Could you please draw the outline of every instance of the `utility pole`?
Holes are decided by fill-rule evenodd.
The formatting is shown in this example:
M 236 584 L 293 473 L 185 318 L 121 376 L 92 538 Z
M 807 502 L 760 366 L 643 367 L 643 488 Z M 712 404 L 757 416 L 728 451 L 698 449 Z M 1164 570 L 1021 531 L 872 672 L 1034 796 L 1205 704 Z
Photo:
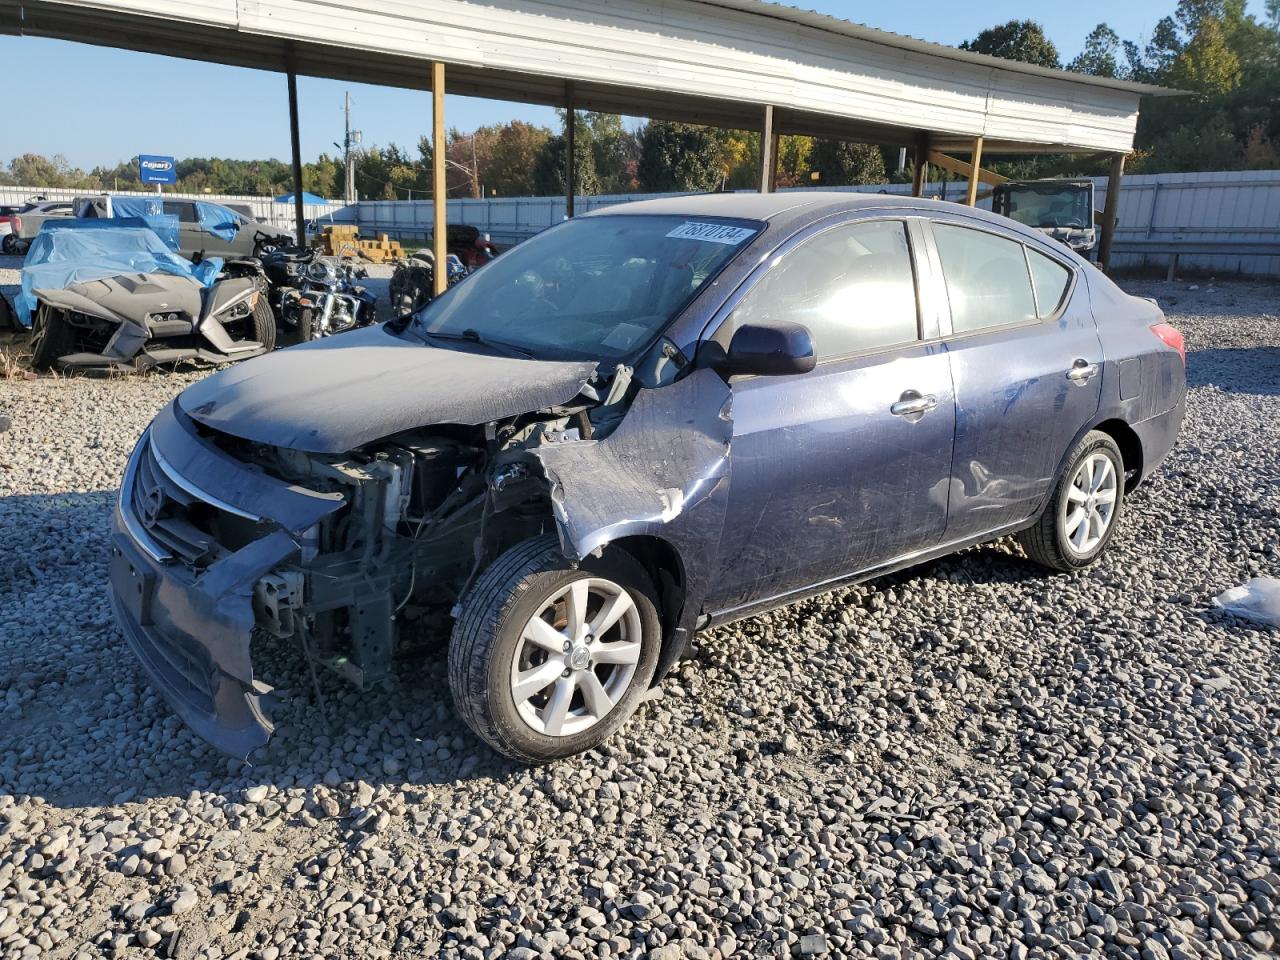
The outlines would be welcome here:
M 348 204 L 356 201 L 356 195 L 354 171 L 354 160 L 351 149 L 353 144 L 358 144 L 362 141 L 360 131 L 352 131 L 350 122 L 351 100 L 349 91 L 345 94 L 344 105 L 344 139 L 342 148 L 344 152 L 344 202 Z

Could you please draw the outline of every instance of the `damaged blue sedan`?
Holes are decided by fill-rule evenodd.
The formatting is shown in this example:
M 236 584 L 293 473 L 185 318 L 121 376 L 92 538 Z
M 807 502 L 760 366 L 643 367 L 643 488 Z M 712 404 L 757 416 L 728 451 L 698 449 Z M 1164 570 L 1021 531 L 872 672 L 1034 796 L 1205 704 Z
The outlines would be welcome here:
M 1153 302 L 1127 296 L 1095 268 L 1039 233 L 980 211 L 922 200 L 821 193 L 680 198 L 617 206 L 558 225 L 510 252 L 416 313 L 384 325 L 256 358 L 191 386 L 149 426 L 128 463 L 113 526 L 112 599 L 119 625 L 155 685 L 201 737 L 242 757 L 269 738 L 271 691 L 255 673 L 251 645 L 296 643 L 311 663 L 365 687 L 387 679 L 402 648 L 431 633 L 449 634 L 449 682 L 456 709 L 477 734 L 504 755 L 532 764 L 588 750 L 618 729 L 701 629 L 1013 533 L 1030 559 L 1054 571 L 1077 571 L 1095 561 L 1116 533 L 1125 498 L 1170 452 L 1184 412 L 1183 340 Z

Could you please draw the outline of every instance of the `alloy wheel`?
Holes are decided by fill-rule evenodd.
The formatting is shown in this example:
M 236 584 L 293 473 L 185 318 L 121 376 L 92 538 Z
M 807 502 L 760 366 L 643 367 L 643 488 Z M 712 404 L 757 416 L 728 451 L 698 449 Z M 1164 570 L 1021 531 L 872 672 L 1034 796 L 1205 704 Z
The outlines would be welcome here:
M 549 736 L 567 736 L 588 730 L 604 719 L 627 692 L 635 676 L 642 650 L 642 626 L 638 610 L 628 590 L 606 578 L 592 577 L 573 580 L 548 597 L 523 627 L 510 668 L 510 692 L 520 717 L 534 731 Z
M 1095 452 L 1086 457 L 1077 467 L 1069 485 L 1062 521 L 1064 542 L 1075 555 L 1083 556 L 1097 548 L 1104 538 L 1114 518 L 1118 489 L 1118 475 L 1113 462 L 1105 453 Z

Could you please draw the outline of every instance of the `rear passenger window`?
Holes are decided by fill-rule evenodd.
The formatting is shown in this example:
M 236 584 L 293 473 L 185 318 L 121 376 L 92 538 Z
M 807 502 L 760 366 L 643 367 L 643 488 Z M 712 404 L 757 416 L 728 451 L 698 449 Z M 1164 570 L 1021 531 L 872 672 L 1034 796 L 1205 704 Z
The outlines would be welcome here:
M 1068 288 L 1071 276 L 1070 270 L 1055 260 L 1028 247 L 1027 252 L 1030 265 L 1039 317 L 1043 319 L 1055 313 L 1061 304 Z
M 194 203 L 181 201 L 165 201 L 163 205 L 164 213 L 166 215 L 176 216 L 181 223 L 193 223 L 197 222 Z
M 827 359 L 917 340 L 919 335 L 916 288 L 904 221 L 872 221 L 835 227 L 805 241 L 788 253 L 753 286 L 734 311 L 734 325 L 788 321 L 802 324 L 810 330 L 818 360 Z
M 1023 244 L 980 230 L 934 222 L 933 230 L 940 257 L 951 309 L 953 332 L 958 334 L 1037 320 L 1038 314 Z

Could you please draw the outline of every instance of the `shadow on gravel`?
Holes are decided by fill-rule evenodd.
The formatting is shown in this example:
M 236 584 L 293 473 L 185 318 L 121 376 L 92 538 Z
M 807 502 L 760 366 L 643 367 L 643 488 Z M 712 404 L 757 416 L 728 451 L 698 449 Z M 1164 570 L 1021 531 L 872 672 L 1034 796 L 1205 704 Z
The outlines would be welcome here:
M 1225 392 L 1273 396 L 1280 395 L 1280 347 L 1270 346 L 1194 350 L 1188 353 L 1187 364 L 1188 385 L 1192 387 L 1217 386 Z
M 112 620 L 107 591 L 108 528 L 115 491 L 0 497 L 0 529 L 14 532 L 0 550 L 0 793 L 30 794 L 64 808 L 99 807 L 158 797 L 185 798 L 194 790 L 230 793 L 246 785 L 268 783 L 283 787 L 362 780 L 376 788 L 383 783 L 420 787 L 507 776 L 517 769 L 475 739 L 452 709 L 442 651 L 419 653 L 405 660 L 388 685 L 362 692 L 329 673 L 318 675 L 324 707 L 318 702 L 302 652 L 288 644 L 255 651 L 255 670 L 284 700 L 274 713 L 276 736 L 246 764 L 226 757 L 195 737 L 151 688 Z

